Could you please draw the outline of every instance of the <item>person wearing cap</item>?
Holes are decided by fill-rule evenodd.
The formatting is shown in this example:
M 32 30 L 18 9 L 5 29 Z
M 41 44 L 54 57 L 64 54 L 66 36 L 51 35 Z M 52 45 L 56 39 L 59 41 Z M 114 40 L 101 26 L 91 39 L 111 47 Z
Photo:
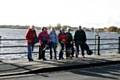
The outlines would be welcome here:
M 33 25 L 29 27 L 28 30 L 26 34 L 26 38 L 27 42 L 28 52 L 27 56 L 29 61 L 33 61 L 32 54 L 33 49 L 34 51 L 34 43 L 35 45 L 34 41 L 37 36 L 36 31 L 34 26 Z
M 46 60 L 45 55 L 45 50 L 47 49 L 50 42 L 50 40 L 48 32 L 46 27 L 44 27 L 42 28 L 42 32 L 40 32 L 38 36 L 39 42 L 39 54 L 38 59 L 41 59 Z
M 84 47 L 84 43 L 85 45 L 87 38 L 86 40 L 86 36 L 85 31 L 80 27 L 82 26 L 79 26 L 79 30 L 76 30 L 75 33 L 74 38 L 76 49 L 76 57 L 78 57 L 79 53 L 79 45 L 81 48 L 81 53 L 84 59 L 85 56 L 84 55 L 84 49 L 85 51 Z

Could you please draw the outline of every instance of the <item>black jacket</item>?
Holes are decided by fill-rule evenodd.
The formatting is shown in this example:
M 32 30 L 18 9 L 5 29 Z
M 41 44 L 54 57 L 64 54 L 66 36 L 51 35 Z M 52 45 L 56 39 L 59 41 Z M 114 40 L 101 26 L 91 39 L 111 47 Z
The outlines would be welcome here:
M 73 38 L 71 33 L 69 32 L 67 32 L 66 35 L 66 43 L 71 43 L 69 42 L 73 41 Z
M 87 38 L 86 40 L 86 35 L 84 31 L 85 30 L 77 30 L 75 33 L 74 37 L 74 41 L 77 42 L 83 42 L 81 43 L 86 42 Z

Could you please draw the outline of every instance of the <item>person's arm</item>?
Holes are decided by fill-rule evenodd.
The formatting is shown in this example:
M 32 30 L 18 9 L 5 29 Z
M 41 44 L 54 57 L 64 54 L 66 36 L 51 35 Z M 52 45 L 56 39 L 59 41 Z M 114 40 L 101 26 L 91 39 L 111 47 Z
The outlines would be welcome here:
M 47 41 L 48 45 L 50 42 L 50 36 L 48 33 L 46 34 L 47 36 L 46 35 Z
M 86 43 L 86 39 L 87 40 L 85 31 L 83 31 L 84 35 L 84 40 Z
M 60 33 L 58 36 L 58 40 L 60 43 Z
M 74 35 L 74 41 L 76 41 L 76 38 L 77 30 Z
M 58 37 L 56 33 L 55 34 L 56 38 L 55 36 L 56 40 L 56 43 L 58 43 Z
M 42 43 L 41 39 L 42 41 L 42 37 L 40 32 L 38 37 L 39 43 L 40 46 Z

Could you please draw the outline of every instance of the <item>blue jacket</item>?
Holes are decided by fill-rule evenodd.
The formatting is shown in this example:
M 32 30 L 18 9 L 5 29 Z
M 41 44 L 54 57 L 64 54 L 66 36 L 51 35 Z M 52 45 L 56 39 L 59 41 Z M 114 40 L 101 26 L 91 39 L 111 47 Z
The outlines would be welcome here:
M 54 43 L 58 43 L 58 38 L 56 32 L 52 31 L 51 31 L 49 35 L 50 37 L 50 41 Z

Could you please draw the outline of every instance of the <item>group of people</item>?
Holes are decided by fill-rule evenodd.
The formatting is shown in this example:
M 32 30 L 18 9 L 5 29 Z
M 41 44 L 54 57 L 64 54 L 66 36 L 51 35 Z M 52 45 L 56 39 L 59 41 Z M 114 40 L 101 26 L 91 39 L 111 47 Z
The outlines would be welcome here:
M 58 35 L 57 34 L 55 28 L 51 28 L 53 29 L 49 32 L 51 33 L 48 33 L 47 27 L 43 27 L 41 32 L 40 32 L 37 37 L 36 31 L 34 26 L 30 26 L 26 34 L 26 38 L 28 47 L 27 46 L 28 50 L 28 54 L 27 56 L 29 61 L 33 61 L 32 54 L 32 52 L 34 49 L 35 42 L 36 44 L 38 41 L 39 45 L 39 52 L 38 59 L 41 59 L 46 60 L 45 55 L 46 48 L 47 49 L 51 50 L 50 51 L 50 59 L 53 59 L 53 50 L 54 52 L 54 59 L 57 60 L 57 55 L 58 55 L 59 55 L 59 60 L 64 59 L 64 51 L 66 54 L 66 58 L 71 58 L 75 56 L 78 57 L 79 53 L 79 46 L 81 49 L 81 53 L 83 57 L 85 57 L 84 50 L 85 50 L 84 45 L 85 44 L 87 39 L 86 40 L 86 35 L 84 31 L 84 30 L 81 29 L 81 26 L 79 26 L 79 29 L 75 31 L 75 33 L 73 37 L 71 32 L 70 31 L 72 30 L 68 29 L 66 33 L 64 29 L 61 29 Z M 60 52 L 57 54 L 57 48 L 59 42 L 60 46 Z M 75 46 L 76 48 L 75 47 L 74 49 L 74 44 Z M 75 53 L 75 49 L 76 49 L 76 51 Z

